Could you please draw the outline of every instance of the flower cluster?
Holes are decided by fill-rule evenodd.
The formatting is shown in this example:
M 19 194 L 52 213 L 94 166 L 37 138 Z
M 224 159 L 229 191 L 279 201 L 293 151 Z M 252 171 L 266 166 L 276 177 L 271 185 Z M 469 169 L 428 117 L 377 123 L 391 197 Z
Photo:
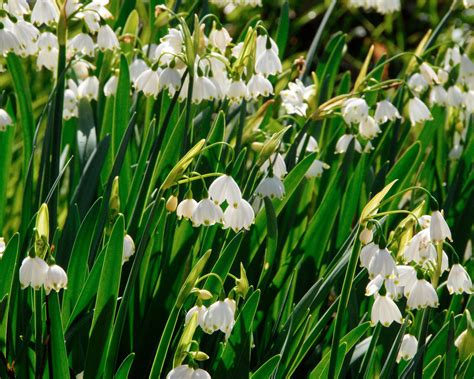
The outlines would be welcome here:
M 237 6 L 245 6 L 258 7 L 262 6 L 262 0 L 211 0 L 210 2 L 220 7 Z
M 381 14 L 388 14 L 400 11 L 401 7 L 401 3 L 400 0 L 349 0 L 349 6 L 355 8 L 359 7 L 368 10 L 372 10 L 372 9 Z

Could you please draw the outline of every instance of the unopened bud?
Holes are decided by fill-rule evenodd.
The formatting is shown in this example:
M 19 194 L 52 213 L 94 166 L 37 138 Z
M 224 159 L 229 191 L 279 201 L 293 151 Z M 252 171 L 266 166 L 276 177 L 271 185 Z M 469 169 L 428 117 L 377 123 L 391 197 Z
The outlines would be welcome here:
M 236 292 L 240 294 L 241 296 L 245 298 L 249 289 L 249 283 L 246 274 L 246 272 L 241 262 L 240 267 L 240 278 L 236 280 Z
M 197 361 L 204 361 L 209 359 L 209 356 L 205 353 L 201 351 L 198 351 L 194 352 L 190 352 L 190 354 L 193 359 Z
M 460 334 L 457 338 L 454 343 L 458 350 L 461 361 L 465 360 L 471 356 L 474 350 L 474 323 L 471 317 L 470 313 L 466 308 L 467 329 Z
M 166 208 L 168 212 L 175 212 L 178 204 L 178 199 L 175 195 L 171 195 L 168 199 L 166 203 Z
M 211 299 L 213 295 L 212 294 L 210 291 L 202 289 L 198 290 L 198 297 L 202 300 L 207 300 Z
M 359 236 L 359 239 L 363 245 L 366 245 L 373 241 L 373 234 L 372 230 L 365 227 L 361 232 Z

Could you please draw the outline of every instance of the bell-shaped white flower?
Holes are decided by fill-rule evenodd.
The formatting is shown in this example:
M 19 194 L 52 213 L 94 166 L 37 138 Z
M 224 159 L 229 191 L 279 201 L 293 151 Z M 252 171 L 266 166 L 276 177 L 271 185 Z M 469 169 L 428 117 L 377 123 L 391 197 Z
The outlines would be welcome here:
M 120 47 L 118 39 L 115 33 L 109 25 L 104 25 L 99 28 L 97 38 L 97 46 L 101 51 L 112 50 L 118 49 Z
M 319 160 L 314 160 L 313 162 L 305 174 L 305 177 L 308 179 L 314 178 L 318 178 L 322 176 L 324 170 L 329 169 L 330 166 L 324 162 Z
M 40 34 L 39 30 L 32 24 L 20 18 L 17 22 L 13 23 L 11 30 L 18 40 L 22 48 L 26 48 L 26 50 L 30 51 L 35 49 L 37 47 L 33 46 L 38 39 Z
M 219 205 L 226 201 L 228 205 L 237 206 L 242 198 L 242 194 L 240 188 L 232 177 L 228 175 L 222 175 L 214 180 L 211 184 L 208 192 L 211 199 L 218 205 Z
M 261 56 L 267 49 L 271 49 L 278 57 L 279 52 L 278 47 L 276 43 L 272 38 L 267 35 L 260 35 L 257 37 L 256 44 L 256 50 L 255 54 L 257 58 Z
M 95 99 L 93 100 L 98 100 L 99 88 L 99 81 L 97 77 L 95 76 L 90 76 L 80 83 L 78 87 L 78 97 L 80 98 L 84 98 L 90 101 L 90 100 Z
M 248 92 L 248 99 L 256 99 L 260 96 L 266 97 L 273 94 L 273 87 L 271 83 L 267 78 L 260 74 L 254 74 L 252 76 L 247 84 Z
M 77 93 L 77 89 L 75 86 L 75 82 L 74 85 L 74 89 L 68 88 L 65 90 L 64 97 L 63 118 L 66 120 L 70 119 L 74 117 L 78 117 L 78 106 L 77 101 L 78 103 Z
M 448 99 L 448 95 L 446 90 L 442 86 L 438 85 L 431 88 L 429 99 L 431 105 L 435 105 L 435 104 L 444 106 L 447 105 Z
M 402 340 L 401 346 L 397 356 L 397 363 L 399 363 L 402 359 L 407 361 L 412 359 L 416 354 L 418 347 L 418 341 L 416 337 L 412 335 L 408 334 L 405 334 Z
M 409 88 L 418 95 L 419 95 L 425 91 L 428 87 L 428 83 L 422 75 L 418 73 L 415 73 L 409 78 L 408 83 Z
M 447 281 L 447 287 L 450 294 L 456 293 L 457 294 L 461 294 L 464 292 L 468 294 L 472 294 L 473 288 L 472 281 L 469 275 L 462 265 L 458 264 L 454 264 L 451 268 Z
M 140 74 L 135 81 L 135 87 L 137 91 L 143 92 L 145 96 L 152 96 L 156 98 L 159 92 L 159 75 L 158 71 L 151 69 L 147 69 Z
M 394 13 L 400 11 L 401 7 L 401 3 L 400 0 L 376 0 L 375 4 L 375 8 L 379 14 L 389 14 Z
M 378 275 L 370 281 L 367 285 L 365 295 L 368 296 L 372 296 L 378 293 L 383 284 L 385 287 L 386 291 L 392 299 L 398 299 L 402 297 L 403 291 L 402 287 L 396 285 L 393 279 L 385 279 L 382 275 Z
M 401 117 L 398 110 L 391 102 L 387 100 L 382 101 L 377 103 L 376 110 L 374 116 L 375 121 L 380 124 L 382 124 L 388 121 L 393 121 L 398 118 L 399 120 Z
M 463 105 L 464 101 L 464 97 L 463 93 L 459 87 L 457 86 L 452 86 L 448 88 L 447 93 L 447 103 L 449 106 L 456 107 Z
M 0 130 L 5 130 L 7 126 L 9 126 L 13 124 L 13 122 L 10 116 L 9 115 L 5 110 L 0 108 Z
M 432 120 L 432 116 L 427 106 L 418 98 L 414 97 L 408 101 L 408 107 L 409 117 L 412 125 L 424 122 L 428 120 Z
M 222 210 L 219 205 L 216 205 L 213 201 L 208 198 L 204 198 L 197 205 L 192 215 L 191 219 L 193 226 L 197 227 L 203 225 L 207 226 L 211 226 L 217 223 L 222 223 L 224 218 Z
M 44 283 L 44 287 L 47 295 L 49 294 L 52 289 L 58 292 L 62 289 L 67 289 L 68 278 L 66 273 L 58 264 L 54 264 L 49 266 Z
M 18 51 L 20 47 L 20 43 L 15 34 L 14 34 L 9 30 L 8 30 L 2 25 L 1 24 L 0 33 L 0 54 L 4 56 L 5 56 L 10 52 L 14 51 Z
M 208 372 L 202 369 L 198 368 L 194 368 L 187 365 L 181 365 L 174 368 L 167 374 L 166 379 L 212 379 Z
M 149 69 L 149 68 L 143 59 L 134 59 L 132 63 L 129 65 L 130 79 L 132 83 L 135 83 L 137 79 L 141 74 Z
M 364 229 L 360 232 L 359 237 L 360 242 L 364 245 L 367 245 L 373 241 L 373 230 L 368 228 L 369 227 L 364 227 Z
M 353 123 L 357 124 L 361 122 L 368 117 L 368 113 L 369 109 L 368 105 L 364 99 L 360 98 L 350 98 L 343 103 L 342 108 L 342 115 L 344 120 L 348 125 Z
M 365 268 L 368 269 L 371 261 L 379 249 L 378 245 L 372 242 L 370 242 L 362 248 L 359 257 L 360 262 L 360 266 Z
M 359 125 L 359 132 L 361 136 L 369 140 L 374 138 L 377 134 L 381 132 L 381 130 L 378 125 L 374 118 L 370 116 L 368 116 L 368 117 L 361 121 Z
M 257 61 L 255 67 L 255 73 L 261 74 L 265 76 L 274 75 L 282 71 L 282 65 L 277 53 L 272 49 L 267 48 L 261 55 L 257 57 Z
M 438 243 L 443 242 L 446 238 L 452 241 L 451 233 L 450 229 L 445 220 L 442 213 L 437 210 L 432 212 L 430 226 L 430 238 L 434 243 Z
M 194 79 L 193 89 L 192 94 L 192 101 L 197 104 L 205 100 L 214 100 L 217 96 L 217 89 L 213 83 L 208 77 L 200 75 L 196 75 Z
M 432 284 L 424 279 L 417 279 L 414 285 L 410 289 L 407 302 L 407 306 L 411 309 L 420 309 L 428 307 L 437 307 L 439 303 L 437 294 Z
M 306 152 L 310 152 L 310 153 L 319 151 L 319 147 L 316 139 L 312 136 L 305 134 L 302 138 L 300 142 L 297 147 L 296 154 L 298 158 L 301 154 L 304 147 Z
M 204 316 L 203 323 L 204 328 L 203 329 L 206 333 L 211 334 L 218 330 L 222 331 L 226 336 L 226 340 L 229 337 L 235 322 L 235 315 L 236 305 L 234 300 L 226 298 L 224 301 L 220 300 L 211 305 L 208 309 Z
M 122 264 L 126 262 L 134 255 L 135 251 L 135 244 L 131 236 L 127 234 L 124 237 L 123 243 Z
M 282 105 L 288 114 L 296 114 L 301 116 L 305 116 L 308 108 L 307 102 L 315 92 L 315 87 L 316 86 L 312 85 L 305 87 L 303 83 L 298 79 L 294 82 L 290 82 L 288 85 L 288 89 L 281 91 L 280 95 L 282 99 Z
M 373 326 L 379 323 L 386 327 L 390 326 L 394 321 L 400 324 L 403 322 L 403 318 L 399 309 L 396 304 L 392 299 L 392 298 L 386 295 L 376 295 L 376 296 L 371 312 L 371 323 Z
M 195 305 L 186 313 L 185 320 L 185 324 L 186 326 L 196 312 L 198 314 L 197 318 L 198 324 L 203 330 L 204 328 L 204 317 L 207 311 L 207 308 L 203 305 Z
M 283 157 L 280 153 L 274 153 L 260 166 L 260 171 L 268 174 L 271 168 L 273 175 L 281 179 L 288 173 L 287 170 L 286 164 Z
M 168 90 L 171 96 L 173 96 L 180 89 L 181 85 L 181 76 L 178 71 L 174 68 L 170 67 L 166 67 L 161 73 L 159 79 L 159 89 L 160 91 L 164 89 Z
M 352 140 L 354 139 L 354 150 L 359 153 L 363 152 L 362 151 L 362 148 L 359 142 L 355 137 L 354 135 L 350 134 L 345 134 L 339 138 L 336 144 L 335 149 L 335 153 L 338 154 L 342 154 L 346 152 Z
M 264 197 L 268 197 L 271 199 L 277 198 L 280 199 L 285 196 L 285 188 L 283 182 L 276 176 L 266 176 L 258 185 L 255 191 L 256 195 L 262 198 Z
M 459 78 L 461 82 L 466 83 L 466 84 L 470 82 L 474 76 L 474 62 L 470 60 L 468 56 L 464 53 L 459 59 L 460 69 L 459 74 Z
M 407 265 L 397 265 L 398 278 L 396 280 L 397 284 L 403 288 L 405 297 L 408 297 L 411 289 L 417 280 L 417 273 L 414 267 Z
M 248 97 L 248 89 L 245 83 L 242 79 L 237 79 L 239 80 L 233 80 L 230 84 L 227 91 L 227 96 L 230 102 L 233 103 L 238 103 L 244 99 Z
M 379 248 L 375 253 L 369 264 L 368 270 L 370 279 L 376 277 L 374 276 L 380 275 L 387 279 L 392 278 L 398 276 L 398 274 L 395 261 L 388 249 L 384 248 Z
M 421 75 L 422 75 L 426 82 L 430 85 L 438 84 L 439 80 L 437 75 L 433 68 L 425 62 L 423 62 L 419 67 Z
M 4 253 L 6 249 L 6 245 L 5 241 L 3 237 L 0 237 L 0 259 L 2 258 Z
M 116 75 L 112 75 L 107 81 L 104 86 L 103 90 L 106 97 L 114 96 L 116 94 L 118 83 L 118 76 Z
M 191 219 L 194 212 L 198 204 L 199 203 L 195 200 L 191 198 L 187 198 L 183 200 L 178 204 L 176 212 L 178 219 L 180 219 L 184 217 L 186 219 Z
M 78 52 L 91 57 L 94 57 L 95 53 L 95 46 L 91 36 L 86 33 L 79 33 L 69 41 L 68 47 L 73 54 L 78 53 Z
M 49 267 L 45 261 L 39 257 L 31 257 L 29 256 L 23 259 L 19 272 L 19 279 L 22 289 L 30 286 L 36 290 L 40 288 L 44 285 Z
M 30 13 L 30 8 L 28 3 L 27 0 L 8 0 L 7 3 L 7 8 L 9 13 L 17 17 L 22 17 Z
M 33 8 L 31 15 L 31 22 L 38 25 L 49 24 L 56 22 L 59 18 L 59 11 L 54 0 L 37 0 Z
M 236 232 L 236 233 L 242 229 L 249 230 L 251 225 L 255 222 L 255 216 L 254 211 L 251 205 L 244 199 L 240 199 L 240 201 L 232 204 L 228 206 L 224 212 L 224 229 L 230 228 Z
M 471 91 L 467 91 L 464 95 L 464 106 L 466 107 L 466 111 L 471 114 L 474 113 L 474 90 L 469 90 Z
M 431 256 L 431 251 L 434 247 L 431 243 L 429 229 L 424 229 L 419 232 L 410 240 L 403 253 L 403 256 L 406 262 L 414 261 L 418 263 L 422 263 Z
M 221 53 L 224 53 L 227 47 L 232 41 L 232 39 L 229 34 L 227 30 L 223 27 L 216 27 L 210 32 L 209 36 L 209 40 L 210 44 L 220 50 Z

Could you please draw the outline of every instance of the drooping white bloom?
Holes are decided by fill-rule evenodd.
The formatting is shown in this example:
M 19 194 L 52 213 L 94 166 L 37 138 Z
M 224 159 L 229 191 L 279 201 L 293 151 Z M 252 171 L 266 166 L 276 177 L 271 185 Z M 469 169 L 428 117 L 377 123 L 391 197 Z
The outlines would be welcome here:
M 261 55 L 257 57 L 257 61 L 255 67 L 255 73 L 261 74 L 265 76 L 274 75 L 282 71 L 282 65 L 277 53 L 271 48 L 267 48 Z
M 266 50 L 270 49 L 278 56 L 279 52 L 278 47 L 276 43 L 272 38 L 267 35 L 259 35 L 256 40 L 256 52 L 255 54 L 257 58 L 261 56 Z
M 422 75 L 418 73 L 415 73 L 409 78 L 408 83 L 409 88 L 418 95 L 419 95 L 425 91 L 428 87 L 428 83 Z
M 411 309 L 419 309 L 429 307 L 437 307 L 439 303 L 437 294 L 431 283 L 430 283 L 424 279 L 417 279 L 414 285 L 410 289 L 407 302 L 407 306 Z
M 433 211 L 431 216 L 430 229 L 430 237 L 433 242 L 438 243 L 443 242 L 446 238 L 452 241 L 451 233 L 450 229 L 445 220 L 442 213 L 439 211 Z
M 466 84 L 470 83 L 470 82 L 474 77 L 474 62 L 472 62 L 466 54 L 462 54 L 460 58 L 460 68 L 459 77 L 462 82 Z
M 18 19 L 15 23 L 12 24 L 11 30 L 18 40 L 20 44 L 21 49 L 20 50 L 25 54 L 37 50 L 37 46 L 36 43 L 39 37 L 40 33 L 38 29 L 32 24 L 22 19 Z
M 368 116 L 360 122 L 359 127 L 359 132 L 361 136 L 369 140 L 374 138 L 377 134 L 381 132 L 381 130 L 378 125 L 374 118 L 370 116 Z
M 303 82 L 298 79 L 295 80 L 297 81 L 288 83 L 288 89 L 280 91 L 280 95 L 282 99 L 282 105 L 285 110 L 288 114 L 296 114 L 302 116 L 306 116 L 308 106 L 307 102 L 315 92 L 315 85 L 304 86 Z
M 97 38 L 97 46 L 101 51 L 118 49 L 120 45 L 117 37 L 115 33 L 109 25 L 104 25 L 99 28 Z
M 402 297 L 403 291 L 402 287 L 396 285 L 393 279 L 385 279 L 382 275 L 378 275 L 370 281 L 367 285 L 365 295 L 368 296 L 372 296 L 378 293 L 383 284 L 385 284 L 386 291 L 392 299 L 398 299 Z
M 342 154 L 346 152 L 352 140 L 354 139 L 354 150 L 359 153 L 363 152 L 362 151 L 362 148 L 359 142 L 355 137 L 354 135 L 350 134 L 345 134 L 339 138 L 336 144 L 335 151 L 336 154 Z
M 117 75 L 112 75 L 107 81 L 104 86 L 104 89 L 103 89 L 105 97 L 113 96 L 115 95 L 117 90 L 118 80 L 119 79 Z
M 409 242 L 404 251 L 403 254 L 405 261 L 408 262 L 414 261 L 418 263 L 422 263 L 431 256 L 431 251 L 434 247 L 431 242 L 429 231 L 429 229 L 424 229 L 416 234 L 415 234 Z
M 78 117 L 78 93 L 77 95 L 78 89 L 76 84 L 71 78 L 68 82 L 68 87 L 70 88 L 65 89 L 64 97 L 63 118 L 67 120 L 74 117 Z
M 180 219 L 184 217 L 186 219 L 191 219 L 194 212 L 198 204 L 199 203 L 195 200 L 191 198 L 188 198 L 183 200 L 178 204 L 176 212 L 178 219 Z
M 266 97 L 273 94 L 273 87 L 271 83 L 267 78 L 260 74 L 254 74 L 250 79 L 247 84 L 248 94 L 248 99 L 256 99 L 260 96 Z
M 343 103 L 341 111 L 345 122 L 348 124 L 356 123 L 356 124 L 360 123 L 368 117 L 368 113 L 369 109 L 368 105 L 364 99 L 360 98 L 350 98 Z
M 54 0 L 37 0 L 33 8 L 31 15 L 31 22 L 38 25 L 49 24 L 56 22 L 59 18 L 59 11 Z
M 421 75 L 422 75 L 426 82 L 430 85 L 438 84 L 439 80 L 437 75 L 431 66 L 430 66 L 425 62 L 423 62 L 419 67 Z
M 85 33 L 78 34 L 69 41 L 69 48 L 73 54 L 78 53 L 78 52 L 91 57 L 95 56 L 95 46 L 91 36 Z
M 0 237 L 0 259 L 2 258 L 4 253 L 6 249 L 6 245 L 5 241 L 3 237 Z
M 375 301 L 372 307 L 371 316 L 371 322 L 372 326 L 376 325 L 379 322 L 386 327 L 390 326 L 394 321 L 400 324 L 403 322 L 403 318 L 399 309 L 391 297 L 388 296 L 376 295 Z
M 28 3 L 27 0 L 8 0 L 7 5 L 8 12 L 13 15 L 17 17 L 21 17 L 30 13 L 30 8 Z
M 428 120 L 432 120 L 432 116 L 427 106 L 418 98 L 414 97 L 408 101 L 408 107 L 409 117 L 412 125 L 423 122 Z
M 211 80 L 207 77 L 202 75 L 196 75 L 194 79 L 192 95 L 192 101 L 197 104 L 204 100 L 214 100 L 217 96 L 217 90 L 215 86 Z M 187 86 L 188 80 L 184 86 L 187 92 Z M 182 92 L 184 94 L 184 88 Z
M 469 90 L 471 91 L 467 91 L 464 95 L 464 105 L 466 108 L 467 112 L 472 113 L 470 114 L 474 113 L 474 90 Z
M 226 200 L 228 205 L 236 206 L 242 198 L 241 190 L 235 181 L 231 176 L 227 175 L 222 175 L 214 180 L 211 184 L 209 188 L 209 196 L 217 205 L 221 205 Z
M 469 8 L 474 7 L 474 0 L 463 0 L 463 4 L 465 8 Z
M 203 225 L 207 226 L 211 226 L 217 223 L 222 223 L 224 218 L 222 210 L 219 205 L 216 205 L 213 201 L 208 198 L 204 198 L 197 205 L 192 215 L 191 219 L 193 226 L 197 227 Z
M 230 228 L 236 232 L 236 233 L 242 229 L 249 230 L 251 225 L 255 222 L 255 216 L 254 211 L 251 205 L 244 199 L 240 199 L 240 201 L 232 204 L 228 206 L 224 212 L 224 229 Z
M 156 98 L 159 92 L 159 73 L 155 70 L 149 68 L 141 73 L 136 79 L 134 84 L 137 91 L 143 92 L 145 96 L 152 96 Z
M 140 59 L 134 59 L 132 63 L 131 63 L 129 67 L 130 75 L 130 79 L 134 84 L 137 79 L 144 71 L 148 70 L 148 67 L 144 60 Z
M 9 52 L 14 51 L 18 51 L 20 47 L 20 43 L 15 34 L 14 34 L 9 30 L 4 27 L 0 28 L 0 53 L 1 55 L 6 56 Z
M 463 93 L 459 87 L 455 86 L 452 86 L 448 88 L 447 93 L 447 104 L 450 106 L 457 107 L 461 106 L 464 102 L 464 97 Z
M 381 249 L 379 248 L 375 253 L 369 264 L 368 270 L 370 279 L 376 277 L 374 276 L 380 275 L 386 279 L 391 278 L 398 276 L 395 260 L 390 253 L 388 249 L 385 248 Z
M 238 103 L 244 99 L 248 97 L 248 91 L 247 87 L 245 83 L 242 79 L 238 79 L 240 80 L 235 80 L 231 81 L 227 91 L 227 96 L 231 103 Z
M 464 292 L 468 294 L 472 293 L 473 289 L 472 281 L 469 275 L 462 265 L 458 264 L 454 264 L 451 268 L 447 281 L 447 287 L 450 294 L 456 293 L 457 294 L 461 294 Z
M 135 244 L 131 236 L 127 234 L 124 236 L 123 247 L 122 260 L 122 264 L 126 262 L 134 255 L 135 251 Z
M 3 109 L 0 108 L 0 131 L 3 130 L 5 130 L 7 126 L 9 126 L 13 124 L 13 122 L 11 118 L 7 112 Z
M 324 162 L 316 159 L 313 162 L 305 174 L 306 179 L 314 178 L 318 178 L 322 176 L 324 170 L 329 169 L 330 166 Z
M 47 295 L 49 294 L 52 289 L 58 292 L 62 289 L 67 289 L 68 278 L 66 273 L 63 268 L 56 264 L 52 264 L 54 265 L 49 266 L 44 283 L 45 290 Z
M 402 359 L 407 361 L 412 359 L 416 354 L 418 347 L 418 341 L 415 336 L 409 334 L 405 334 L 402 340 L 401 346 L 397 356 L 397 363 L 399 363 Z
M 203 305 L 195 305 L 186 313 L 185 320 L 185 325 L 187 325 L 190 320 L 196 312 L 198 315 L 198 320 L 197 318 L 198 324 L 199 326 L 204 329 L 204 316 L 207 311 L 207 308 Z
M 368 269 L 371 261 L 379 249 L 378 245 L 372 242 L 370 242 L 362 248 L 359 257 L 360 262 L 360 266 Z
M 384 14 L 388 14 L 400 11 L 401 7 L 401 3 L 400 0 L 375 0 L 375 8 L 379 13 Z
M 416 270 L 414 267 L 407 265 L 397 265 L 398 278 L 397 282 L 399 286 L 403 287 L 405 296 L 408 297 L 411 289 L 417 280 L 417 275 Z
M 271 168 L 273 175 L 281 179 L 288 173 L 285 161 L 283 157 L 280 153 L 274 153 L 260 166 L 260 171 L 268 174 Z
M 384 100 L 382 101 L 377 103 L 376 109 L 374 117 L 376 122 L 380 124 L 384 123 L 388 121 L 393 121 L 398 118 L 401 118 L 397 108 L 389 101 L 388 100 Z
M 262 198 L 264 197 L 268 197 L 271 199 L 277 198 L 282 199 L 285 195 L 285 188 L 283 183 L 279 177 L 275 176 L 266 176 L 258 185 L 255 191 L 256 195 Z
M 178 91 L 181 86 L 181 76 L 175 68 L 167 67 L 161 72 L 159 79 L 159 91 L 166 89 L 168 90 L 171 96 L 172 96 Z
M 45 282 L 46 277 L 49 267 L 45 261 L 39 257 L 33 258 L 29 256 L 23 259 L 19 272 L 19 279 L 22 289 L 24 289 L 29 286 L 30 286 L 36 290 L 40 288 Z
M 202 369 L 198 368 L 194 368 L 187 365 L 181 365 L 174 368 L 167 374 L 166 379 L 212 379 L 208 372 Z
M 221 53 L 224 53 L 227 47 L 232 41 L 232 39 L 226 29 L 222 27 L 218 28 L 217 26 L 217 28 L 213 28 L 209 35 L 209 40 L 210 44 L 220 50 Z
M 90 101 L 92 99 L 96 100 L 98 99 L 99 91 L 99 81 L 97 77 L 95 76 L 90 76 L 80 83 L 78 87 L 78 97 L 80 98 L 84 98 Z
M 430 99 L 430 104 L 433 105 L 435 104 L 440 105 L 447 105 L 448 97 L 447 91 L 442 86 L 438 85 L 431 88 L 429 99 Z
M 226 336 L 226 340 L 229 337 L 235 322 L 234 320 L 236 307 L 235 301 L 227 298 L 223 301 L 219 300 L 210 306 L 204 316 L 203 323 L 204 328 L 203 329 L 206 333 L 211 334 L 218 330 L 222 331 Z

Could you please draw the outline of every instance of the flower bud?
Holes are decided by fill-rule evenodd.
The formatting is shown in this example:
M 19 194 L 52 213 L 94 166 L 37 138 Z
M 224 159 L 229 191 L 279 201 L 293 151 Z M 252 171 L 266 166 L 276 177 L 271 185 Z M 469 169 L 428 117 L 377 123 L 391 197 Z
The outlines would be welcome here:
M 35 229 L 35 252 L 39 257 L 44 258 L 45 255 L 48 248 L 49 234 L 49 215 L 48 208 L 47 204 L 42 204 L 39 211 L 37 215 Z
M 474 350 L 474 323 L 471 317 L 470 313 L 466 308 L 467 329 L 461 333 L 455 341 L 455 346 L 457 347 L 459 354 L 461 360 L 463 361 L 473 354 Z
M 190 352 L 191 358 L 197 361 L 204 361 L 209 359 L 209 356 L 205 353 L 201 351 L 198 351 L 194 352 Z
M 373 241 L 373 234 L 372 230 L 366 227 L 365 227 L 360 234 L 359 237 L 360 242 L 364 245 L 366 245 Z
M 175 212 L 178 204 L 178 200 L 176 196 L 175 195 L 171 195 L 168 199 L 166 203 L 166 208 L 168 212 Z
M 236 280 L 236 286 L 235 288 L 237 293 L 241 295 L 241 296 L 245 298 L 246 294 L 248 293 L 249 287 L 249 283 L 247 277 L 246 272 L 241 262 L 240 267 L 240 278 Z
M 212 294 L 210 291 L 202 289 L 200 289 L 196 292 L 198 292 L 198 298 L 202 300 L 207 300 L 211 299 L 213 295 Z

